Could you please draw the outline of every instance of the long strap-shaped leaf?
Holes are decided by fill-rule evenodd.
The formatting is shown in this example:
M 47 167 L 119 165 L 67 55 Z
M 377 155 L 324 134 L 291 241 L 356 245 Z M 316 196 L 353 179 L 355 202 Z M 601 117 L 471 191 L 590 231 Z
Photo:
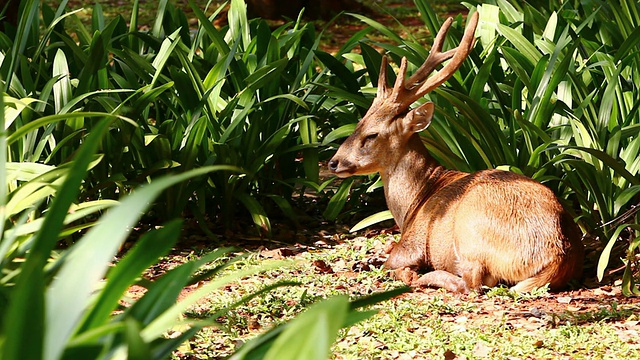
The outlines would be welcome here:
M 1 357 L 6 360 L 15 359 L 41 359 L 43 354 L 44 322 L 44 275 L 43 271 L 52 250 L 56 243 L 58 234 L 62 229 L 64 220 L 71 203 L 76 199 L 87 168 L 99 146 L 101 138 L 115 117 L 101 121 L 94 127 L 83 145 L 77 153 L 67 179 L 60 188 L 58 194 L 54 199 L 45 219 L 41 230 L 36 234 L 33 247 L 23 267 L 11 296 L 4 324 L 4 344 Z

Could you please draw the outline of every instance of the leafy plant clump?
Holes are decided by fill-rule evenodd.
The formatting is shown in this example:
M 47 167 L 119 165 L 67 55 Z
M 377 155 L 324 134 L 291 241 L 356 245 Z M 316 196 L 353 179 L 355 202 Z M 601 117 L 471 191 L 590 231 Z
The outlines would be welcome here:
M 20 162 L 38 162 L 54 166 L 65 164 L 96 124 L 89 116 L 73 115 L 78 112 L 102 112 L 121 116 L 111 126 L 100 144 L 102 159 L 94 165 L 83 183 L 81 197 L 92 199 L 117 199 L 136 187 L 164 174 L 185 172 L 201 166 L 226 165 L 228 169 L 176 185 L 163 194 L 150 212 L 159 218 L 168 219 L 187 212 L 206 223 L 205 216 L 216 225 L 239 226 L 233 220 L 239 215 L 251 218 L 263 236 L 271 232 L 270 216 L 276 214 L 295 223 L 299 220 L 298 199 L 308 189 L 315 191 L 323 202 L 326 187 L 333 181 L 320 182 L 319 162 L 322 158 L 320 139 L 326 124 L 353 121 L 357 115 L 343 102 L 335 100 L 335 94 L 347 94 L 337 76 L 320 67 L 321 61 L 335 63 L 345 72 L 350 71 L 318 47 L 320 38 L 312 24 L 305 24 L 299 19 L 273 29 L 262 19 L 248 20 L 244 1 L 232 1 L 226 13 L 229 24 L 217 29 L 212 23 L 225 8 L 224 4 L 214 10 L 200 8 L 198 2 L 188 2 L 198 23 L 191 28 L 184 12 L 165 0 L 158 2 L 156 21 L 150 29 L 138 28 L 138 1 L 134 2 L 130 20 L 118 16 L 108 21 L 99 3 L 93 7 L 90 29 L 86 29 L 75 11 L 65 12 L 67 1 L 61 1 L 56 10 L 38 1 L 22 2 L 18 29 L 10 28 L 0 35 L 0 50 L 3 55 L 0 76 L 7 81 L 7 92 L 18 109 L 10 124 L 9 160 Z M 349 83 L 348 90 L 359 94 L 359 83 Z M 336 217 L 340 209 L 334 205 L 328 217 Z M 360 100 L 359 107 L 363 110 L 368 105 Z

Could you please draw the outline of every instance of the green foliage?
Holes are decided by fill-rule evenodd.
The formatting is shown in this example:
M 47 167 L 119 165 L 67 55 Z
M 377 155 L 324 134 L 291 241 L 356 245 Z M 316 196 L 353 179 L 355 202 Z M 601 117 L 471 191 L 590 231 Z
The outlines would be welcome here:
M 332 297 L 312 305 L 308 310 L 289 322 L 274 328 L 249 342 L 230 358 L 234 360 L 247 359 L 324 359 L 329 357 L 330 347 L 334 342 L 341 328 L 347 328 L 376 314 L 377 310 L 358 310 L 384 301 L 408 291 L 405 286 L 400 288 L 367 296 L 351 302 L 344 295 Z
M 429 53 L 414 37 L 405 40 L 380 23 L 354 14 L 369 26 L 352 37 L 335 55 L 321 51 L 315 27 L 297 20 L 272 29 L 261 19 L 248 20 L 243 1 L 231 0 L 227 26 L 218 29 L 211 24 L 221 10 L 200 9 L 193 0 L 188 2 L 199 24 L 192 29 L 183 12 L 166 0 L 159 1 L 156 21 L 149 31 L 138 29 L 138 1 L 134 1 L 131 19 L 107 19 L 100 4 L 94 5 L 90 30 L 61 1 L 56 9 L 35 0 L 22 1 L 18 27 L 0 34 L 0 114 L 5 126 L 0 129 L 0 327 L 0 351 L 3 359 L 118 358 L 163 358 L 202 327 L 218 324 L 214 320 L 231 308 L 287 282 L 268 286 L 202 320 L 180 319 L 181 314 L 205 294 L 243 276 L 270 268 L 263 266 L 222 273 L 230 249 L 222 249 L 173 269 L 155 282 L 140 281 L 141 273 L 174 245 L 180 234 L 180 222 L 173 221 L 144 235 L 115 267 L 110 262 L 144 211 L 167 219 L 188 211 L 200 218 L 207 214 L 228 226 L 240 212 L 250 216 L 263 235 L 270 232 L 270 217 L 278 211 L 296 222 L 295 195 L 309 189 L 331 196 L 323 215 L 330 220 L 364 210 L 357 201 L 381 187 L 376 177 L 342 182 L 336 190 L 327 190 L 333 180 L 319 181 L 319 162 L 327 158 L 338 140 L 349 134 L 374 97 L 381 57 L 374 46 L 382 48 L 397 62 L 406 55 L 414 71 Z M 632 267 L 638 253 L 640 114 L 638 5 L 632 1 L 544 3 L 495 0 L 469 9 L 481 13 L 478 44 L 465 64 L 446 85 L 428 96 L 437 106 L 436 120 L 423 137 L 432 154 L 448 167 L 469 171 L 495 167 L 521 172 L 550 186 L 574 213 L 583 229 L 606 243 L 597 270 L 601 277 L 620 243 L 628 249 L 623 284 L 625 294 L 638 293 Z M 298 318 L 270 331 L 241 348 L 235 358 L 276 358 L 325 357 L 338 331 L 372 314 L 359 309 L 399 293 L 389 292 L 352 302 L 340 296 L 318 303 Z M 415 0 L 423 20 L 433 34 L 441 22 L 425 0 Z M 135 283 L 149 290 L 137 301 L 120 307 L 127 289 Z M 176 302 L 182 288 L 204 278 L 212 280 L 180 302 Z M 445 44 L 452 48 L 460 37 L 464 21 L 458 16 Z M 375 43 L 363 37 L 374 29 L 386 35 L 392 43 Z M 389 217 L 384 212 L 365 219 L 355 227 L 363 227 Z M 57 242 L 72 235 L 76 240 L 67 250 L 56 250 Z M 216 260 L 221 264 L 205 274 L 197 273 L 203 264 Z M 163 336 L 170 329 L 181 332 L 175 339 Z M 314 346 L 283 346 L 292 343 Z
M 100 4 L 93 7 L 91 29 L 86 30 L 74 12 L 65 13 L 66 0 L 56 10 L 37 1 L 25 2 L 17 33 L 0 34 L 0 50 L 4 55 L 0 75 L 7 80 L 8 93 L 16 107 L 11 123 L 13 135 L 9 152 L 10 161 L 28 161 L 56 165 L 64 163 L 76 150 L 97 123 L 88 116 L 75 113 L 109 113 L 122 117 L 111 125 L 100 145 L 103 159 L 91 169 L 83 184 L 82 196 L 97 199 L 117 199 L 135 187 L 165 173 L 184 172 L 204 165 L 231 165 L 241 170 L 222 171 L 172 187 L 158 201 L 152 212 L 162 218 L 175 217 L 187 209 L 197 216 L 206 214 L 229 227 L 241 208 L 252 217 L 258 229 L 265 234 L 270 232 L 269 215 L 279 213 L 297 221 L 293 194 L 310 187 L 322 192 L 329 183 L 319 184 L 319 145 L 321 121 L 354 116 L 327 97 L 358 91 L 360 87 L 351 71 L 328 54 L 318 50 L 319 39 L 313 26 L 297 20 L 272 30 L 264 20 L 247 20 L 244 2 L 233 0 L 228 13 L 229 25 L 217 29 L 212 23 L 224 5 L 214 11 L 200 9 L 194 1 L 188 2 L 199 24 L 191 30 L 184 14 L 167 1 L 160 1 L 155 25 L 148 31 L 136 29 L 138 1 L 134 2 L 129 27 L 120 15 L 107 22 Z M 327 64 L 339 77 L 318 69 L 318 58 Z M 368 103 L 359 101 L 362 109 Z M 17 133 L 19 127 L 28 133 Z
M 136 192 L 117 205 L 112 200 L 73 205 L 88 169 L 97 163 L 95 155 L 101 139 L 117 117 L 102 113 L 103 118 L 91 131 L 71 162 L 55 167 L 32 163 L 8 163 L 6 150 L 0 160 L 0 178 L 3 182 L 0 207 L 3 212 L 3 230 L 0 234 L 0 265 L 3 275 L 0 284 L 1 303 L 0 324 L 2 328 L 0 351 L 4 359 L 41 359 L 112 357 L 128 349 L 129 353 L 145 353 L 147 357 L 164 357 L 184 339 L 197 330 L 199 325 L 194 326 L 180 338 L 167 340 L 162 337 L 165 331 L 178 324 L 178 315 L 195 299 L 189 298 L 178 304 L 174 303 L 181 289 L 189 283 L 201 263 L 219 258 L 226 251 L 218 251 L 197 262 L 188 263 L 168 274 L 152 286 L 142 299 L 115 318 L 111 315 L 128 287 L 136 283 L 142 271 L 171 249 L 180 234 L 180 222 L 173 222 L 142 237 L 134 249 L 106 275 L 105 286 L 95 295 L 96 286 L 109 270 L 112 259 L 142 214 L 162 190 L 188 178 L 229 167 L 212 166 L 157 180 Z M 59 255 L 53 252 L 57 242 L 65 233 L 74 232 L 87 226 L 69 224 L 88 215 L 111 206 L 115 206 L 71 248 Z M 206 287 L 213 288 L 261 269 L 249 268 L 221 278 Z M 53 197 L 52 201 L 43 217 L 37 209 L 37 204 Z M 5 150 L 11 145 L 5 130 L 0 135 L 0 145 Z M 1 101 L 0 114 L 6 121 L 11 112 L 5 113 L 5 102 Z M 16 100 L 6 96 L 8 107 Z M 75 113 L 89 118 L 92 113 Z

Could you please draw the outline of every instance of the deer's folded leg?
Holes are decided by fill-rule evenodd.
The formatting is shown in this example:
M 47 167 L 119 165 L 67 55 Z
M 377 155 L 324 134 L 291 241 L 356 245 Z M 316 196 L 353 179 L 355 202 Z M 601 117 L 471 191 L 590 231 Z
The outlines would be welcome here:
M 435 270 L 425 274 L 418 278 L 412 281 L 411 286 L 414 287 L 418 287 L 425 286 L 423 287 L 443 288 L 449 291 L 457 293 L 468 293 L 470 289 L 467 286 L 466 282 L 458 276 L 443 270 Z

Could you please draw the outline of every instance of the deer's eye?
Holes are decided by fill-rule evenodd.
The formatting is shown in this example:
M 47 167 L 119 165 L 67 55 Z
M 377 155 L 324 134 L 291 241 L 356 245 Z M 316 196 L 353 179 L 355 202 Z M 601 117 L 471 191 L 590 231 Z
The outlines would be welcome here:
M 370 141 L 376 139 L 378 135 L 378 133 L 373 133 L 366 136 L 363 141 L 363 145 Z

